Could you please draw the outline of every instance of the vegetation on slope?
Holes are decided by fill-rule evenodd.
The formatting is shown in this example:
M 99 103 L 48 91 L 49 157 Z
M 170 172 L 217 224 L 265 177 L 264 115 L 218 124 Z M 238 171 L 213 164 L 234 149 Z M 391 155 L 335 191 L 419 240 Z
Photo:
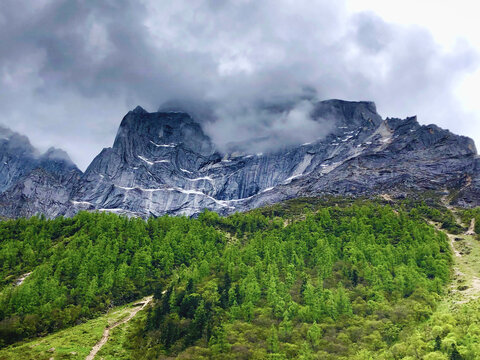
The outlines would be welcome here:
M 449 276 L 450 253 L 446 236 L 425 224 L 416 214 L 394 211 L 387 206 L 365 205 L 359 206 L 325 208 L 285 227 L 279 218 L 266 222 L 264 217 L 252 215 L 256 222 L 242 223 L 244 214 L 222 219 L 212 213 L 204 213 L 200 220 L 217 227 L 230 230 L 231 241 L 219 258 L 208 261 L 209 272 L 198 273 L 195 266 L 180 271 L 159 300 L 145 326 L 148 335 L 140 348 L 146 349 L 142 355 L 149 358 L 179 354 L 181 358 L 222 358 L 228 353 L 231 358 L 351 358 L 364 349 L 379 351 L 394 344 L 403 329 L 425 320 L 430 316 Z
M 0 250 L 1 278 L 10 280 L 9 284 L 3 286 L 0 298 L 0 345 L 15 342 L 24 338 L 49 333 L 75 324 L 104 312 L 111 306 L 125 303 L 153 293 L 163 282 L 168 281 L 176 268 L 200 262 L 204 255 L 217 252 L 225 246 L 226 241 L 221 233 L 197 220 L 164 217 L 146 222 L 141 219 L 129 219 L 112 214 L 83 212 L 72 219 L 58 218 L 52 221 L 40 218 L 22 219 L 0 223 L 1 246 Z M 29 271 L 33 271 L 19 287 L 11 280 Z
M 155 295 L 156 305 L 128 336 L 133 347 L 122 356 L 198 358 L 224 358 L 226 354 L 234 358 L 354 358 L 364 351 L 378 353 L 395 345 L 403 333 L 428 319 L 434 311 L 450 277 L 451 254 L 447 236 L 424 222 L 428 207 L 404 204 L 396 209 L 367 201 L 355 202 L 338 199 L 330 202 L 300 200 L 225 218 L 206 211 L 197 219 L 163 217 L 146 221 L 121 217 L 112 214 L 82 213 L 71 219 L 46 220 L 42 218 L 23 219 L 0 222 L 0 277 L 2 284 L 0 299 L 0 341 L 4 345 L 69 327 L 101 314 L 111 307 L 151 294 Z M 20 286 L 15 286 L 15 278 L 32 271 Z
M 0 360 L 10 360 L 14 359 L 29 360 L 48 360 L 52 358 L 56 359 L 60 358 L 83 360 L 88 356 L 94 346 L 101 338 L 105 328 L 123 320 L 127 318 L 134 308 L 134 304 L 129 304 L 114 308 L 106 314 L 86 322 L 41 338 L 36 338 L 31 341 L 0 349 Z M 108 349 L 113 353 L 113 349 Z
M 399 339 L 393 346 L 381 351 L 364 351 L 362 355 L 364 359 L 405 359 L 446 360 L 450 359 L 459 360 L 465 359 L 472 360 L 480 358 L 480 246 L 477 236 L 464 226 L 466 231 L 462 234 L 452 234 L 447 232 L 455 255 L 452 272 L 452 280 L 447 289 L 447 293 L 442 299 L 432 316 L 425 322 L 420 323 L 409 331 L 404 331 L 399 335 Z M 465 225 L 471 222 L 471 218 L 465 218 L 464 210 L 453 209 L 450 213 L 459 224 Z M 437 228 L 444 227 L 441 223 L 433 223 Z

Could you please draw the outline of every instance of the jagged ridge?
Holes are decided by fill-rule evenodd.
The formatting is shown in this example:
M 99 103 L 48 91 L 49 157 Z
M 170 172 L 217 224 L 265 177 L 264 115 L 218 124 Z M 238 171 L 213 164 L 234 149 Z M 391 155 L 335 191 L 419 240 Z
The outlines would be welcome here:
M 0 215 L 12 217 L 42 212 L 49 216 L 72 215 L 83 209 L 109 211 L 145 217 L 171 214 L 192 216 L 207 208 L 225 214 L 248 209 L 298 196 L 339 195 L 365 195 L 387 193 L 403 196 L 410 191 L 459 189 L 458 202 L 464 205 L 477 205 L 480 191 L 479 164 L 474 143 L 471 139 L 453 134 L 434 125 L 420 126 L 416 118 L 382 120 L 373 102 L 350 102 L 338 100 L 317 102 L 312 113 L 312 118 L 333 119 L 336 127 L 328 136 L 307 144 L 282 149 L 268 154 L 220 153 L 198 123 L 184 112 L 159 112 L 149 113 L 139 106 L 128 113 L 122 121 L 112 148 L 103 149 L 83 174 L 66 161 L 64 155 L 56 150 L 49 151 L 26 172 L 7 177 L 0 200 L 3 205 Z M 34 158 L 35 149 L 25 145 L 20 152 L 7 153 L 1 142 L 0 156 L 26 154 L 28 159 Z M 0 167 L 0 174 L 9 172 Z M 20 202 L 20 207 L 10 205 Z

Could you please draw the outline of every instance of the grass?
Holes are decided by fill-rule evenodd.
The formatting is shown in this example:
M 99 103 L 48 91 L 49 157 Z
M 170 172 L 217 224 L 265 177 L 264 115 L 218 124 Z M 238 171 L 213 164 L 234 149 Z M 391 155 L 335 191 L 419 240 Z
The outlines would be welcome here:
M 147 316 L 147 311 L 144 310 L 139 312 L 133 319 L 126 323 L 111 330 L 109 338 L 107 342 L 98 353 L 96 358 L 107 360 L 111 360 L 132 359 L 131 350 L 135 350 L 135 344 L 130 343 L 133 335 L 139 327 L 143 326 Z
M 477 239 L 477 235 L 455 234 L 450 233 L 446 230 L 442 229 L 448 236 L 452 247 L 455 253 L 453 257 L 454 261 L 453 267 L 452 280 L 448 294 L 444 299 L 443 304 L 440 305 L 440 308 L 447 308 L 452 311 L 462 307 L 462 305 L 476 299 L 480 298 L 480 243 Z M 462 219 L 458 214 L 456 209 L 451 212 L 459 225 L 463 226 L 467 229 L 467 224 L 462 224 Z M 440 229 L 440 224 L 435 224 L 436 229 Z
M 479 297 L 480 293 L 480 243 L 474 236 L 468 235 L 456 235 L 453 244 L 454 248 L 460 253 L 460 256 L 455 256 L 454 272 L 452 286 L 450 290 L 450 299 L 455 303 L 462 303 Z
M 68 329 L 63 330 L 45 337 L 35 339 L 28 342 L 13 345 L 4 349 L 0 349 L 0 360 L 9 360 L 20 359 L 24 360 L 75 359 L 84 359 L 90 352 L 93 346 L 101 339 L 104 329 L 108 326 L 120 320 L 129 314 L 128 308 L 131 304 L 115 308 L 108 313 L 100 317 Z

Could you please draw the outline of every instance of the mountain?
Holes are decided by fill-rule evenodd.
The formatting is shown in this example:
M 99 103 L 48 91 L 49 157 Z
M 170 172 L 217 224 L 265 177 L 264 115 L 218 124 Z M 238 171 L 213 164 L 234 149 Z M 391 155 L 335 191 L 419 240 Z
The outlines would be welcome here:
M 23 176 L 34 168 L 37 162 L 38 155 L 36 150 L 30 143 L 27 137 L 23 136 L 8 129 L 0 126 L 0 192 L 4 191 L 19 180 Z
M 40 212 L 48 216 L 63 215 L 71 216 L 81 210 L 99 210 L 144 217 L 168 214 L 193 216 L 206 208 L 225 214 L 249 209 L 299 196 L 388 194 L 397 197 L 404 197 L 413 192 L 435 191 L 442 193 L 455 190 L 457 203 L 464 206 L 477 206 L 480 202 L 480 163 L 474 143 L 471 139 L 453 134 L 434 125 L 421 126 L 415 117 L 404 119 L 380 118 L 373 102 L 353 102 L 338 100 L 315 102 L 311 115 L 313 119 L 329 119 L 335 126 L 330 133 L 310 143 L 286 147 L 264 154 L 243 152 L 223 153 L 219 151 L 197 122 L 185 112 L 164 111 L 149 113 L 139 106 L 128 113 L 121 122 L 113 146 L 102 150 L 83 174 L 73 164 L 65 153 L 55 149 L 39 157 L 26 138 L 5 129 L 0 132 L 5 139 L 0 143 L 0 157 L 10 164 L 8 169 L 0 167 L 1 215 L 9 217 L 28 216 Z
M 33 147 L 27 138 L 4 127 L 0 127 L 0 215 L 8 217 L 31 216 L 38 213 L 44 214 L 50 218 L 65 213 L 70 206 L 70 194 L 73 188 L 78 182 L 82 173 L 71 160 L 65 151 L 51 147 L 43 154 Z

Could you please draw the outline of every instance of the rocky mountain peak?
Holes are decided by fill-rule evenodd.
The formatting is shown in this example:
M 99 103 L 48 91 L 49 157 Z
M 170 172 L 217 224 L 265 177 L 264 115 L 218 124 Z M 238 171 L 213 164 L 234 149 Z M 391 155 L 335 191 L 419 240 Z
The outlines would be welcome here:
M 137 105 L 133 111 L 132 109 L 132 113 L 137 114 L 148 114 L 148 113 L 145 109 L 138 105 L 138 107 Z
M 121 122 L 113 147 L 104 149 L 92 162 L 84 174 L 75 169 L 65 153 L 53 148 L 39 158 L 48 162 L 39 164 L 38 158 L 30 157 L 31 163 L 6 161 L 8 165 L 0 166 L 0 180 L 6 179 L 0 189 L 0 216 L 28 215 L 40 211 L 52 216 L 61 214 L 72 215 L 81 210 L 99 210 L 144 217 L 168 214 L 194 216 L 206 208 L 225 214 L 245 210 L 299 196 L 343 195 L 356 196 L 388 193 L 392 196 L 401 196 L 413 192 L 459 190 L 458 202 L 470 206 L 480 203 L 480 164 L 473 141 L 433 125 L 421 126 L 416 117 L 383 119 L 377 114 L 375 103 L 365 101 L 353 102 L 334 99 L 318 102 L 308 99 L 312 104 L 311 118 L 331 124 L 328 134 L 308 143 L 279 147 L 274 151 L 262 153 L 234 152 L 220 155 L 211 140 L 204 132 L 201 125 L 186 112 L 165 110 L 151 113 L 139 107 L 127 113 Z M 294 102 L 268 105 L 273 114 L 280 114 L 295 106 Z M 0 143 L 0 156 L 7 157 L 12 153 Z
M 72 165 L 74 165 L 74 164 L 67 152 L 61 149 L 56 148 L 54 147 L 50 147 L 42 156 L 43 159 L 47 160 L 58 161 L 62 161 Z
M 13 131 L 6 127 L 0 124 L 0 140 L 8 140 L 11 135 L 13 135 Z
M 317 118 L 330 119 L 334 121 L 337 126 L 341 129 L 346 127 L 351 128 L 365 127 L 366 128 L 373 128 L 379 126 L 383 119 L 378 115 L 375 103 L 367 101 L 354 102 L 335 99 L 332 99 L 316 103 L 312 117 Z
M 4 150 L 0 152 L 5 153 L 7 152 L 14 156 L 19 156 L 22 154 L 30 156 L 37 156 L 39 153 L 31 144 L 27 137 L 11 130 L 9 128 L 0 126 L 0 148 Z
M 74 172 L 81 175 L 81 171 L 78 169 L 69 156 L 64 150 L 51 147 L 43 154 L 39 157 L 37 168 L 43 169 L 48 172 L 52 174 L 61 178 L 70 176 L 70 172 Z
M 189 114 L 181 112 L 157 112 L 149 113 L 145 111 L 136 111 L 139 107 L 133 111 L 129 112 L 122 121 L 112 148 L 118 152 L 122 152 L 130 156 L 142 156 L 151 154 L 154 155 L 165 152 L 167 149 L 179 146 L 206 155 L 210 155 L 213 151 L 213 146 L 208 138 L 204 133 L 200 125 L 193 120 Z
M 39 151 L 32 146 L 28 138 L 5 128 L 0 128 L 0 135 L 4 137 L 0 141 L 0 203 L 1 213 L 6 216 L 30 216 L 39 212 L 50 216 L 65 212 L 66 206 L 73 184 L 77 182 L 81 174 L 66 152 L 52 147 L 41 155 Z

